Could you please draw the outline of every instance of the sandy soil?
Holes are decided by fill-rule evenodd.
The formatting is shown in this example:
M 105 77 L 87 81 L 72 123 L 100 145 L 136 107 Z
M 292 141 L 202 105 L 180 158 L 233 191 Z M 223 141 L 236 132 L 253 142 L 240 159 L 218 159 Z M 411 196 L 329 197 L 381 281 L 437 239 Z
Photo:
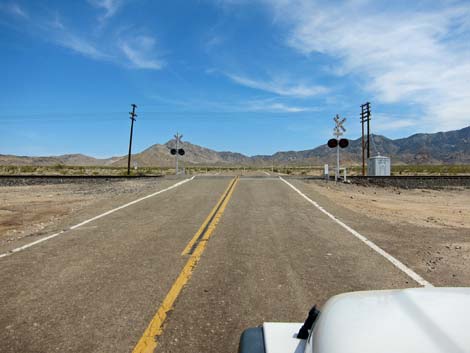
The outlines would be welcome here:
M 306 181 L 298 184 L 300 189 L 348 225 L 359 232 L 437 286 L 470 286 L 470 189 L 426 190 L 417 189 L 411 190 L 393 188 L 369 187 L 355 185 L 327 183 L 320 181 Z
M 433 190 L 415 189 L 411 190 L 379 187 L 367 187 L 355 185 L 339 184 L 319 182 L 311 185 L 334 202 L 354 211 L 366 214 L 370 217 L 384 220 L 394 223 L 400 223 L 404 222 L 423 227 L 440 227 L 469 228 L 470 233 L 470 189 Z
M 18 186 L 0 186 L 0 245 L 33 235 L 39 235 L 48 227 L 59 222 L 68 216 L 89 206 L 124 195 L 131 197 L 134 193 L 150 190 L 155 186 L 154 182 L 150 180 L 133 180 L 129 181 L 118 181 L 103 183 L 66 184 Z

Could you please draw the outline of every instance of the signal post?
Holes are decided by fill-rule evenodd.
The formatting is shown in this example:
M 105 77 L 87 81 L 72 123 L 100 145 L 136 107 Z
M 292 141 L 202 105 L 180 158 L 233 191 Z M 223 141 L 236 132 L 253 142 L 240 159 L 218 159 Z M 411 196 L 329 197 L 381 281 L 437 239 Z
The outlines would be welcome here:
M 336 163 L 335 182 L 338 182 L 338 177 L 340 172 L 339 153 L 340 148 L 346 148 L 350 142 L 346 139 L 339 139 L 343 134 L 346 130 L 343 125 L 347 118 L 342 118 L 337 114 L 333 119 L 335 123 L 335 128 L 334 126 L 333 133 L 336 138 L 328 140 L 328 147 L 332 148 L 336 148 Z

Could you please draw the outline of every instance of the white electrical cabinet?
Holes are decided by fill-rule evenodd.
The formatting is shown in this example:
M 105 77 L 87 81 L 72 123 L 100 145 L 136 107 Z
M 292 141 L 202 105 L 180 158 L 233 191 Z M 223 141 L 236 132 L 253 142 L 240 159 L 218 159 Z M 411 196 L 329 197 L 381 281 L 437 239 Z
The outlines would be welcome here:
M 368 159 L 368 176 L 390 176 L 391 174 L 391 162 L 389 157 L 382 156 L 378 156 L 372 157 Z

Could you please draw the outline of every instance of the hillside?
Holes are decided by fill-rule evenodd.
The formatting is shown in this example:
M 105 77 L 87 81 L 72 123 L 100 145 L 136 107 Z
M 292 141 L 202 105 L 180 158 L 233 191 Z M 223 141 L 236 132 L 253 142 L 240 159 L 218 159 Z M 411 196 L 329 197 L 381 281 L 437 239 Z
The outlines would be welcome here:
M 109 165 L 122 157 L 115 157 L 104 159 L 99 159 L 81 154 L 69 154 L 57 156 L 38 157 L 7 155 L 0 154 L 0 165 L 30 166 L 47 166 L 59 164 L 74 166 L 98 166 Z
M 409 164 L 470 164 L 470 126 L 459 130 L 444 132 L 440 132 L 432 134 L 416 134 L 406 138 L 392 140 L 380 135 L 373 135 L 371 140 L 370 152 L 372 156 L 379 154 L 391 157 L 394 163 Z M 273 158 L 275 162 L 283 164 L 310 164 L 335 163 L 335 150 L 328 148 L 325 144 L 310 150 L 301 151 L 279 152 L 271 156 L 253 156 L 252 159 L 263 164 L 269 164 Z M 355 140 L 351 140 L 348 148 L 341 150 L 341 159 L 346 162 L 354 164 L 361 164 L 361 138 Z
M 429 134 L 416 134 L 405 138 L 393 140 L 379 135 L 373 135 L 370 149 L 372 157 L 378 153 L 391 157 L 394 164 L 470 164 L 470 126 L 459 130 Z M 335 163 L 335 150 L 329 149 L 325 144 L 312 149 L 300 151 L 290 151 L 278 152 L 272 155 L 258 155 L 250 157 L 237 153 L 224 151 L 220 152 L 184 141 L 183 146 L 186 154 L 180 158 L 183 165 L 226 165 L 269 166 L 273 163 L 277 165 L 317 165 L 325 163 Z M 56 164 L 73 165 L 94 165 L 127 166 L 127 156 L 117 157 L 106 159 L 98 159 L 80 154 L 69 154 L 55 157 L 36 157 L 0 155 L 0 165 L 52 165 Z M 165 144 L 155 144 L 141 152 L 133 155 L 132 161 L 139 166 L 174 166 L 174 158 L 169 151 L 174 145 L 174 141 L 169 141 Z M 351 164 L 361 164 L 361 138 L 355 140 L 351 140 L 348 148 L 341 150 L 341 158 L 343 162 Z

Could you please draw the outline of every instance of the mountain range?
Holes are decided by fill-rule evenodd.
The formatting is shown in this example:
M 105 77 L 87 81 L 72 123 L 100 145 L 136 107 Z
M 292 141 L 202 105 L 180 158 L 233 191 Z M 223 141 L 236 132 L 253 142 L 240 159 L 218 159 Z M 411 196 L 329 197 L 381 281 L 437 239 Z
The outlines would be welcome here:
M 370 148 L 371 156 L 379 155 L 390 156 L 393 164 L 470 164 L 470 126 L 458 130 L 434 133 L 420 133 L 404 138 L 394 140 L 380 135 L 371 135 L 371 144 Z M 185 155 L 179 158 L 183 165 L 220 166 L 238 165 L 243 166 L 299 165 L 320 165 L 324 163 L 335 163 L 336 149 L 331 149 L 325 144 L 310 150 L 278 152 L 272 155 L 257 155 L 249 157 L 240 153 L 230 152 L 220 152 L 184 141 L 182 147 L 185 151 Z M 43 157 L 34 157 L 7 155 L 0 155 L 0 165 L 48 165 L 61 164 L 75 166 L 127 166 L 127 156 L 98 159 L 80 154 L 71 154 L 59 156 Z M 175 157 L 170 154 L 170 149 L 174 147 L 174 141 L 170 139 L 167 143 L 153 145 L 143 151 L 132 156 L 132 162 L 140 166 L 173 166 Z M 361 138 L 354 140 L 350 140 L 347 148 L 341 150 L 341 159 L 344 163 L 352 165 L 361 163 Z

